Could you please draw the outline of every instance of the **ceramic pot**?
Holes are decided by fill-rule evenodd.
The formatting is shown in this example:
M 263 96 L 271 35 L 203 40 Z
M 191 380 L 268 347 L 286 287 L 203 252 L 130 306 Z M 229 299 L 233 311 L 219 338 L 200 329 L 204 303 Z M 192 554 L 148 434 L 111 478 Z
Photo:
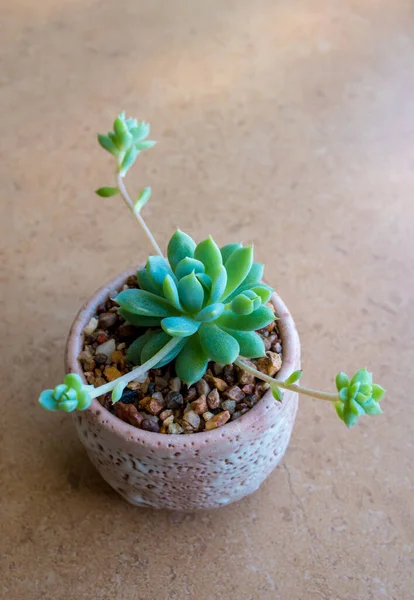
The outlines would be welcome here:
M 218 507 L 234 502 L 255 491 L 281 460 L 289 443 L 298 404 L 297 394 L 285 391 L 283 404 L 276 402 L 269 390 L 252 409 L 238 419 L 214 430 L 193 434 L 171 435 L 150 432 L 136 428 L 122 421 L 108 411 L 95 398 L 88 410 L 74 413 L 74 420 L 79 437 L 91 461 L 105 480 L 130 503 L 139 506 L 188 511 Z M 79 312 L 70 331 L 66 351 L 66 371 L 84 375 L 77 357 L 82 349 L 84 327 L 113 290 L 120 289 L 128 276 L 136 271 L 126 271 L 97 291 Z M 278 323 L 283 349 L 283 365 L 276 378 L 284 379 L 300 366 L 300 346 L 295 324 L 285 305 L 276 293 L 272 295 L 272 301 L 279 319 Z

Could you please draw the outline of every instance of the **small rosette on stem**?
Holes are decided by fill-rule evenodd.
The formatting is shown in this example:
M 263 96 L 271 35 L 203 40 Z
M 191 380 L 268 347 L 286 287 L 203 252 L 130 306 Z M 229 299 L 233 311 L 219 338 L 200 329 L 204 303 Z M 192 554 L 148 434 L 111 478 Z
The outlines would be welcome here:
M 92 399 L 88 391 L 94 386 L 89 386 L 84 384 L 80 376 L 76 374 L 69 374 L 65 376 L 63 384 L 60 384 L 53 389 L 45 390 L 39 395 L 39 402 L 42 407 L 51 411 L 56 411 L 71 412 L 75 410 L 85 410 L 91 405 Z
M 357 422 L 359 417 L 365 415 L 374 415 L 382 413 L 379 403 L 385 391 L 382 387 L 372 382 L 372 374 L 365 369 L 361 369 L 349 380 L 348 376 L 344 373 L 339 373 L 336 378 L 336 384 L 339 394 L 339 398 L 334 404 L 337 413 L 341 420 L 350 428 L 354 426 Z

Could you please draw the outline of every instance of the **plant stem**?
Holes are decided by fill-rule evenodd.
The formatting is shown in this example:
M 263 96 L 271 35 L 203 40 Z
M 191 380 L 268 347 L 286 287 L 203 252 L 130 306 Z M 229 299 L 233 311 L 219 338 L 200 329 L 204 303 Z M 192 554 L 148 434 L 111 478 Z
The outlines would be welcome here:
M 181 338 L 173 338 L 159 351 L 150 359 L 145 363 L 122 376 L 114 380 L 96 388 L 90 391 L 90 395 L 92 398 L 96 398 L 109 392 L 111 392 L 118 383 L 123 382 L 126 384 L 141 376 L 163 359 L 182 341 Z
M 144 231 L 148 239 L 158 255 L 160 255 L 163 259 L 163 254 L 161 250 L 147 225 L 139 212 L 134 210 L 134 205 L 131 199 L 125 186 L 123 178 L 121 174 L 117 172 L 117 185 L 120 193 L 124 201 L 131 211 Z
M 338 394 L 336 393 L 323 392 L 304 387 L 297 384 L 293 384 L 287 385 L 284 381 L 279 381 L 263 373 L 247 364 L 238 358 L 235 362 L 238 366 L 254 375 L 258 378 L 270 384 L 271 387 L 276 387 L 305 395 L 323 400 L 334 402 L 338 399 Z

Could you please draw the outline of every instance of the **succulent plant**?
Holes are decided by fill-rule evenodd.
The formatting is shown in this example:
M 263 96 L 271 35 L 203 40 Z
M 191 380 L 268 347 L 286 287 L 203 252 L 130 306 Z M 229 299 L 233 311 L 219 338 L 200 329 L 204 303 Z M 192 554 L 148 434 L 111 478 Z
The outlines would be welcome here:
M 211 237 L 197 244 L 186 234 L 179 230 L 173 235 L 168 245 L 168 261 L 164 256 L 153 235 L 140 214 L 151 194 L 151 188 L 145 187 L 133 202 L 124 184 L 125 175 L 142 150 L 152 147 L 156 143 L 145 139 L 149 134 L 149 124 L 125 117 L 123 112 L 114 120 L 113 129 L 106 135 L 98 135 L 99 144 L 114 157 L 116 162 L 116 187 L 100 187 L 95 193 L 105 198 L 119 194 L 138 222 L 157 255 L 149 257 L 145 267 L 137 272 L 139 289 L 130 288 L 121 292 L 116 299 L 120 306 L 119 312 L 129 323 L 147 329 L 128 348 L 127 359 L 138 366 L 117 379 L 95 388 L 83 383 L 78 375 L 70 374 L 53 390 L 45 390 L 40 394 L 39 403 L 48 410 L 83 410 L 89 407 L 93 399 L 112 391 L 112 403 L 119 401 L 126 385 L 137 378 L 145 377 L 149 369 L 162 366 L 174 361 L 177 375 L 189 385 L 199 380 L 204 374 L 210 361 L 227 364 L 233 363 L 269 384 L 276 401 L 283 401 L 283 389 L 331 402 L 339 417 L 349 427 L 354 426 L 360 416 L 382 413 L 379 402 L 384 393 L 383 387 L 372 383 L 372 375 L 365 369 L 359 370 L 351 380 L 342 372 L 336 376 L 337 392 L 324 392 L 297 384 L 303 371 L 296 371 L 283 381 L 264 374 L 242 358 L 256 358 L 265 354 L 264 342 L 255 331 L 271 323 L 275 318 L 273 311 L 266 305 L 273 290 L 262 282 L 263 264 L 253 262 L 253 247 L 231 244 L 219 248 Z
M 374 415 L 382 413 L 379 403 L 385 391 L 382 387 L 372 382 L 372 374 L 365 369 L 361 369 L 350 380 L 346 374 L 341 372 L 336 377 L 336 384 L 339 394 L 339 398 L 335 403 L 335 407 L 338 415 L 343 422 L 350 428 L 354 426 L 357 422 L 359 417 L 365 414 Z
M 121 292 L 116 299 L 120 306 L 120 314 L 129 322 L 137 326 L 152 327 L 134 341 L 128 350 L 127 359 L 136 364 L 143 364 L 164 346 L 172 338 L 180 338 L 176 348 L 156 366 L 160 367 L 174 360 L 177 375 L 189 385 L 197 381 L 205 374 L 209 360 L 224 364 L 233 363 L 240 354 L 249 359 L 265 355 L 263 340 L 254 332 L 275 320 L 274 312 L 266 305 L 273 290 L 262 282 L 263 264 L 253 262 L 253 247 L 236 244 L 226 245 L 220 249 L 211 237 L 197 244 L 184 232 L 177 230 L 168 244 L 168 261 L 158 256 L 149 257 L 145 269 L 139 270 L 137 276 L 140 289 L 128 289 Z
M 60 384 L 53 389 L 44 390 L 39 397 L 39 402 L 43 408 L 53 411 L 71 412 L 74 410 L 84 410 L 89 407 L 92 401 L 89 391 L 95 387 L 85 385 L 80 376 L 76 374 L 67 374 L 64 379 L 63 384 Z

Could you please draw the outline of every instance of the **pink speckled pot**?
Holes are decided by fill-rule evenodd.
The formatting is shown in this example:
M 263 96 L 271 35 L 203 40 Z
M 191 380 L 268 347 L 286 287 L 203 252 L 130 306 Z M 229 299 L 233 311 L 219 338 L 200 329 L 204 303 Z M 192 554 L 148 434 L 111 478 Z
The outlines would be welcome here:
M 276 403 L 269 391 L 250 411 L 235 421 L 215 430 L 196 434 L 168 435 L 143 431 L 123 422 L 103 408 L 95 398 L 89 410 L 75 413 L 74 420 L 78 434 L 92 462 L 105 480 L 130 503 L 139 506 L 189 511 L 219 507 L 238 500 L 255 491 L 281 460 L 288 445 L 298 405 L 297 394 L 285 391 L 283 404 Z M 80 311 L 74 322 L 69 335 L 66 352 L 66 370 L 84 376 L 77 358 L 82 348 L 83 329 L 95 312 L 97 306 L 105 302 L 110 291 L 120 288 L 132 271 L 122 274 L 96 292 Z M 294 321 L 279 296 L 274 293 L 272 300 L 280 318 L 279 327 L 283 345 L 283 366 L 277 377 L 283 380 L 300 367 L 300 345 Z

